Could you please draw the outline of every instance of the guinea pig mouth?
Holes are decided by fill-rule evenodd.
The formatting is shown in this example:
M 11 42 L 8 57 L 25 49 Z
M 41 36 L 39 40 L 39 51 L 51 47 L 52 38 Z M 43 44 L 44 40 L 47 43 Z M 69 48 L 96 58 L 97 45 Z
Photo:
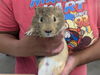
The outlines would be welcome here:
M 46 34 L 46 37 L 55 37 L 51 34 Z
M 53 32 L 51 31 L 45 31 L 43 32 L 42 33 L 43 37 L 54 37 L 55 36 Z

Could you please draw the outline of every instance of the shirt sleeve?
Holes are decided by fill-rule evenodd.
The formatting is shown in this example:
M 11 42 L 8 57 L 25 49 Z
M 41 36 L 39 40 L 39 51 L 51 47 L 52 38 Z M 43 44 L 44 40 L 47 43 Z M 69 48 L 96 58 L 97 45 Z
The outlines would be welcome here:
M 100 34 L 100 0 L 97 0 L 97 4 L 98 14 L 98 23 L 97 21 L 99 32 L 99 36 Z
M 0 31 L 17 31 L 19 28 L 17 23 L 14 17 L 13 10 L 11 4 L 11 0 L 0 0 Z

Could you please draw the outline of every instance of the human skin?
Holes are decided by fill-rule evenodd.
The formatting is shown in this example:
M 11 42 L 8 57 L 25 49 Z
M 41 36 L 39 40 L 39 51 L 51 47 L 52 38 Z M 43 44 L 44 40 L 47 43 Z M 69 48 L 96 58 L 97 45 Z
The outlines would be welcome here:
M 16 33 L 18 34 L 16 31 L 14 32 L 0 32 L 1 33 L 0 36 L 0 52 L 6 54 L 12 55 L 13 56 L 20 57 L 35 56 L 49 56 L 54 55 L 58 53 L 62 50 L 63 46 L 63 42 L 62 41 L 63 35 L 61 34 L 53 38 L 46 38 L 48 39 L 41 38 L 37 37 L 39 38 L 32 36 L 28 37 L 24 37 L 24 38 L 19 40 L 16 36 L 17 36 Z
M 71 55 L 69 57 L 66 63 L 66 65 L 62 73 L 62 75 L 69 75 L 73 69 L 77 67 L 78 66 L 85 64 L 86 64 L 93 61 L 100 60 L 100 39 L 98 39 L 98 40 L 95 44 L 88 48 L 79 52 L 74 53 Z

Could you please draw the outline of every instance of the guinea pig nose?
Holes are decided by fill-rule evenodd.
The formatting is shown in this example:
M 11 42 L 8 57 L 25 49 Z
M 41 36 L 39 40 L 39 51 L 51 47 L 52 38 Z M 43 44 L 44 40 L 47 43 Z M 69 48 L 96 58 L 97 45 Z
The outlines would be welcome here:
M 49 30 L 44 32 L 48 33 L 51 33 L 53 31 Z

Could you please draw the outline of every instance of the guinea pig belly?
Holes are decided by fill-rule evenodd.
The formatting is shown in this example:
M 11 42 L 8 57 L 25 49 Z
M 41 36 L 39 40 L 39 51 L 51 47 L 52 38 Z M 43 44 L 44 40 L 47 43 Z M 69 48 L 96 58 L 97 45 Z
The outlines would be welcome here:
M 63 68 L 64 68 L 65 62 L 57 62 L 51 59 L 48 58 L 44 60 L 44 62 L 39 69 L 38 75 L 60 75 Z
M 43 61 L 42 65 L 41 63 L 40 65 L 38 73 L 38 75 L 54 75 L 53 72 L 54 68 L 59 65 L 57 65 L 58 63 L 53 60 L 49 58 L 45 58 Z
M 68 49 L 67 47 L 66 44 L 64 44 L 64 49 L 62 50 L 62 52 L 59 53 L 60 53 L 54 56 L 50 56 L 50 57 L 45 57 L 41 59 L 39 63 L 38 75 L 61 75 L 62 70 L 63 70 L 68 56 Z M 64 42 L 65 43 L 65 42 Z

